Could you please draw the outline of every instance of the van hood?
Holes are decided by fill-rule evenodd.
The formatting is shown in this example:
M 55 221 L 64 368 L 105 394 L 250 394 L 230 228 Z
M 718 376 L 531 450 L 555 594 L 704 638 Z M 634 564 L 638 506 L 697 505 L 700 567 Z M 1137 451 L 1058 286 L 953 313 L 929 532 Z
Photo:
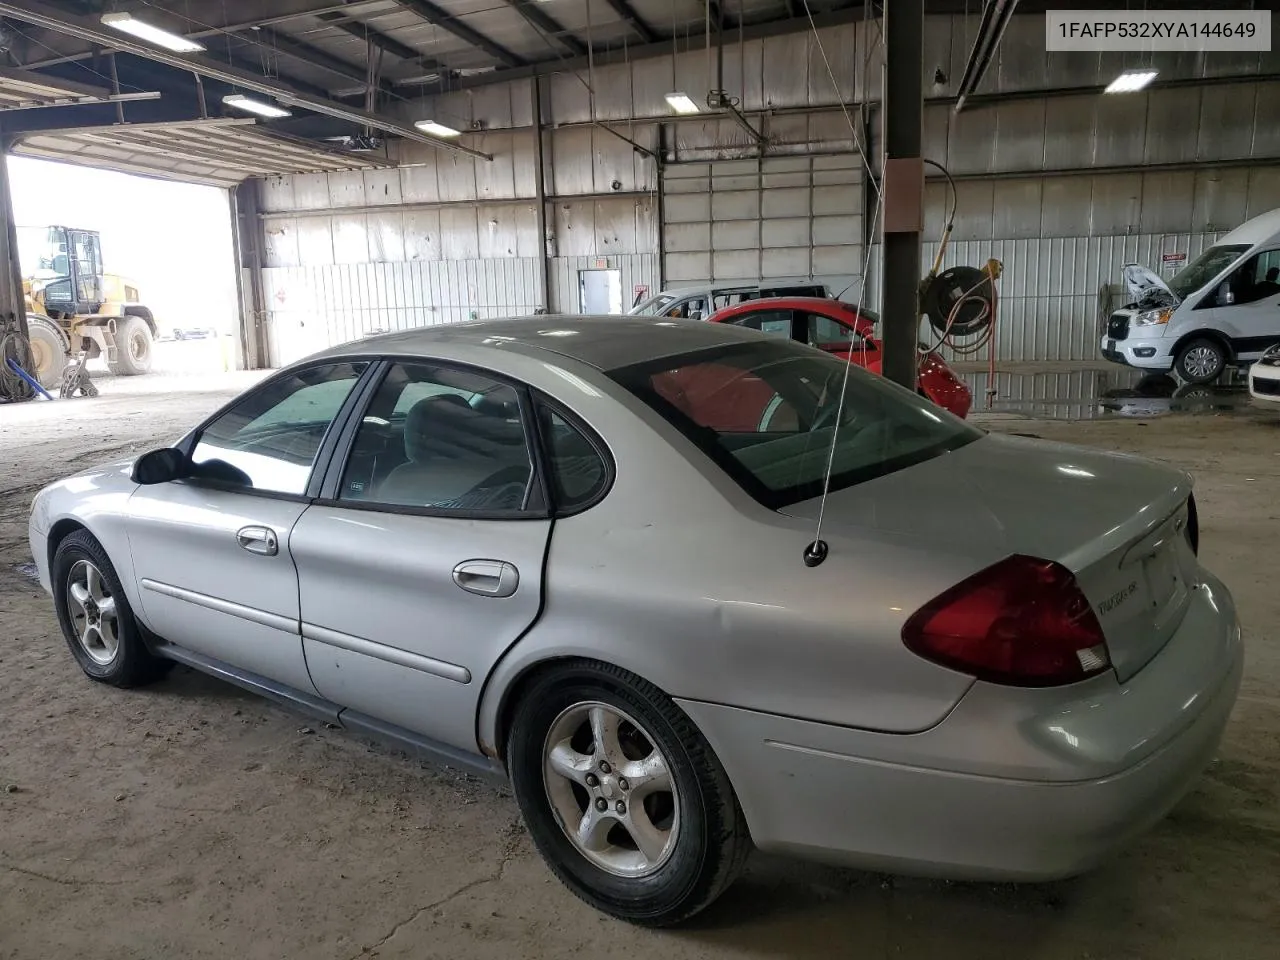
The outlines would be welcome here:
M 1148 309 L 1164 306 L 1175 306 L 1183 302 L 1154 271 L 1137 263 L 1123 265 L 1122 272 L 1129 298 L 1129 305 Z

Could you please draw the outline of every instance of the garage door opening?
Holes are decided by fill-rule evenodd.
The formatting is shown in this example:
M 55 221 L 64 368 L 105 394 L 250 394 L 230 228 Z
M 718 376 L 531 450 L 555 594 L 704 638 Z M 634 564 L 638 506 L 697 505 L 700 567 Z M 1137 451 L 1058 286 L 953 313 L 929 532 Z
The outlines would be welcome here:
M 151 374 L 214 373 L 235 369 L 239 328 L 231 217 L 227 193 L 220 188 L 161 180 L 10 155 L 7 159 L 23 278 L 33 281 L 47 307 L 55 314 L 92 315 L 94 303 L 108 304 L 100 312 L 121 312 L 132 318 L 118 323 L 113 335 L 117 355 L 110 360 L 91 337 L 89 369 L 93 378 L 132 373 L 149 366 Z

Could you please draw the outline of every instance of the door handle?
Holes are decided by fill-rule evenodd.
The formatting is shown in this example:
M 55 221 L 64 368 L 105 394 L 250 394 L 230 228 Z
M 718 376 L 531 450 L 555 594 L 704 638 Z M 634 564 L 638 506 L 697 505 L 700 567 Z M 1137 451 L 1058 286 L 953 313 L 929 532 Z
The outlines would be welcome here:
M 478 559 L 460 562 L 453 570 L 453 579 L 456 585 L 468 592 L 487 597 L 504 598 L 512 596 L 516 591 L 519 580 L 518 569 L 512 564 L 504 561 Z
M 236 535 L 239 546 L 245 550 L 252 553 L 265 556 L 274 556 L 278 554 L 278 539 L 274 530 L 268 527 L 255 525 L 241 528 Z

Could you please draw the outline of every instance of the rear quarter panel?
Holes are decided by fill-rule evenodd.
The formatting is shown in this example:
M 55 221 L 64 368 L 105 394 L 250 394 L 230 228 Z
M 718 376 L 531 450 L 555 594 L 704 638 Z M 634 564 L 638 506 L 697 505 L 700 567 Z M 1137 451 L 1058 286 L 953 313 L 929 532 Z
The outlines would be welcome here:
M 811 522 L 771 512 L 753 501 L 695 447 L 640 402 L 593 371 L 566 361 L 563 368 L 591 392 L 574 391 L 564 377 L 523 375 L 575 411 L 607 441 L 616 464 L 616 480 L 605 499 L 582 514 L 555 521 L 548 554 L 542 617 L 498 662 L 487 680 L 478 721 L 481 747 L 492 754 L 498 743 L 499 714 L 508 691 L 527 669 L 562 657 L 601 659 L 634 672 L 670 694 L 843 725 L 900 731 L 927 729 L 945 716 L 973 681 L 908 653 L 900 641 L 904 616 L 975 568 L 973 558 L 929 551 L 921 539 L 889 532 L 851 538 L 831 533 L 832 558 L 815 570 L 804 567 L 801 553 L 814 534 Z

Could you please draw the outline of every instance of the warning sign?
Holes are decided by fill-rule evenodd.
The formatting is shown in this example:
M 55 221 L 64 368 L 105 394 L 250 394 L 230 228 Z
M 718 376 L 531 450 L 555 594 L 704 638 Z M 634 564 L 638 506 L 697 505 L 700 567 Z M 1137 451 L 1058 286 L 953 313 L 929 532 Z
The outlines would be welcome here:
M 1174 252 L 1162 254 L 1162 269 L 1168 272 L 1175 271 L 1185 265 L 1187 257 L 1186 252 Z

